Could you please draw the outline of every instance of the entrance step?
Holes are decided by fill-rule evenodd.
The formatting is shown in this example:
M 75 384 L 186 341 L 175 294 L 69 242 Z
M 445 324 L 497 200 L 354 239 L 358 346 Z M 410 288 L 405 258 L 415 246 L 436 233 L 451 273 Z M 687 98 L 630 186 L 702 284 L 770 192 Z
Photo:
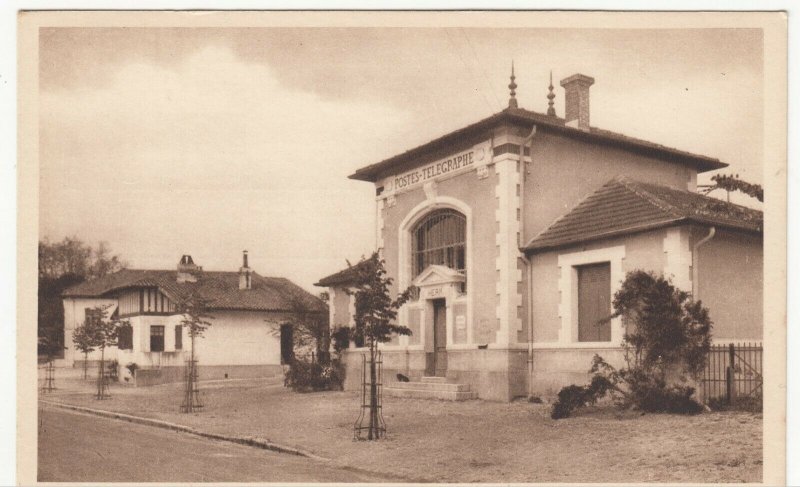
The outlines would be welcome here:
M 477 392 L 471 392 L 469 384 L 447 383 L 445 378 L 436 377 L 435 380 L 425 380 L 425 378 L 418 382 L 394 382 L 386 385 L 383 389 L 384 394 L 388 396 L 421 399 L 432 399 L 458 401 L 477 399 L 478 395 Z
M 422 382 L 429 383 L 447 383 L 447 379 L 446 377 L 436 376 L 423 376 L 421 379 Z
M 443 383 L 433 382 L 396 382 L 387 385 L 386 387 L 391 387 L 397 389 L 402 389 L 425 390 L 434 391 L 438 390 L 442 391 L 465 392 L 470 392 L 470 384 Z

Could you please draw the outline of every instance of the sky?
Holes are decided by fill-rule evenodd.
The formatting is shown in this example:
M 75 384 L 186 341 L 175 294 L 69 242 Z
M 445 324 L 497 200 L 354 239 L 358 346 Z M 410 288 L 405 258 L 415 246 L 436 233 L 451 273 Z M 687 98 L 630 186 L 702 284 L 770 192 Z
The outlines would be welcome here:
M 596 78 L 591 90 L 591 125 L 719 159 L 731 165 L 726 171 L 758 184 L 763 181 L 763 59 L 761 31 L 752 29 L 614 30 L 567 29 L 297 28 L 49 28 L 40 30 L 40 238 L 58 240 L 71 235 L 93 244 L 104 240 L 133 268 L 171 269 L 185 253 L 208 270 L 236 270 L 241 264 L 241 250 L 248 249 L 251 267 L 261 274 L 286 277 L 315 293 L 314 282 L 374 250 L 374 186 L 346 178 L 350 173 L 500 111 L 507 106 L 510 65 L 514 60 L 519 107 L 545 113 L 549 72 L 553 70 L 557 114 L 563 117 L 563 91 L 557 81 L 578 72 Z M 754 205 L 744 197 L 733 201 Z

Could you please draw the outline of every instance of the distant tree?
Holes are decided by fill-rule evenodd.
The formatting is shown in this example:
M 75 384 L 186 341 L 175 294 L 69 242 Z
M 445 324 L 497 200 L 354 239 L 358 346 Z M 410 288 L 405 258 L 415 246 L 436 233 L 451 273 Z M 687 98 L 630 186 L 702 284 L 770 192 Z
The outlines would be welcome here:
M 376 251 L 367 259 L 363 259 L 357 266 L 357 273 L 352 287 L 346 292 L 355 299 L 354 328 L 348 328 L 351 339 L 364 342 L 369 349 L 370 405 L 368 440 L 379 439 L 382 435 L 378 414 L 376 361 L 379 343 L 389 342 L 394 335 L 411 335 L 411 330 L 407 327 L 395 324 L 398 309 L 409 300 L 414 288 L 408 288 L 392 300 L 389 290 L 394 280 L 387 275 L 384 262 Z
M 39 248 L 38 252 L 39 260 L 38 270 L 40 278 L 55 279 L 67 275 L 73 275 L 85 280 L 96 278 L 119 270 L 125 267 L 126 263 L 122 261 L 118 255 L 112 255 L 107 242 L 100 242 L 95 248 L 74 237 L 65 237 L 61 242 L 51 242 L 46 238 L 39 242 Z
M 190 339 L 190 359 L 187 365 L 185 390 L 184 399 L 180 409 L 184 412 L 189 413 L 201 407 L 197 389 L 198 373 L 195 346 L 196 338 L 201 337 L 207 328 L 213 324 L 209 321 L 214 317 L 208 314 L 208 301 L 199 296 L 193 294 L 178 303 L 178 311 L 182 315 L 181 324 L 188 334 Z
M 66 288 L 84 281 L 81 277 L 72 274 L 68 274 L 54 279 L 40 277 L 38 288 L 38 337 L 40 338 L 39 355 L 47 355 L 51 352 L 46 348 L 52 346 L 60 356 L 60 350 L 63 349 L 64 311 L 61 294 Z
M 93 329 L 86 321 L 83 324 L 75 328 L 72 335 L 74 347 L 84 355 L 83 372 L 84 379 L 86 379 L 88 375 L 88 354 L 95 350 L 94 345 L 97 341 L 95 337 L 92 336 Z
M 763 186 L 756 184 L 747 182 L 741 179 L 738 174 L 729 175 L 719 174 L 712 177 L 711 179 L 715 184 L 706 187 L 704 191 L 706 194 L 717 189 L 722 189 L 729 192 L 738 191 L 749 196 L 757 199 L 758 201 L 763 202 L 764 195 Z
M 112 255 L 106 242 L 101 242 L 94 248 L 73 237 L 68 237 L 58 242 L 52 242 L 46 239 L 40 241 L 38 247 L 38 337 L 53 337 L 47 340 L 57 340 L 53 347 L 63 351 L 63 333 L 64 319 L 61 295 L 64 290 L 73 285 L 120 270 L 127 265 L 116 255 Z M 47 353 L 41 344 L 38 352 Z

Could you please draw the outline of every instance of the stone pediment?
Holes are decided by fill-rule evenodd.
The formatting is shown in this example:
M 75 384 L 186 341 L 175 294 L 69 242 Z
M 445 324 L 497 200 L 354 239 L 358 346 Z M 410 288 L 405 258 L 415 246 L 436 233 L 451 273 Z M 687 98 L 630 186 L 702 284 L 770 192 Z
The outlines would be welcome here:
M 457 271 L 448 267 L 440 265 L 431 265 L 424 270 L 413 280 L 412 284 L 417 287 L 423 288 L 422 287 L 438 285 L 464 282 L 466 279 L 464 275 Z

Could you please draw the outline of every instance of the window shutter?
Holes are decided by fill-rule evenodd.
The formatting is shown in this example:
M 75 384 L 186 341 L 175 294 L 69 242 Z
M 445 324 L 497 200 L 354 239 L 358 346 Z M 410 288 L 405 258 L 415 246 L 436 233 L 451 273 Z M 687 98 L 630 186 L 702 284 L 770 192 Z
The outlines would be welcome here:
M 132 326 L 122 326 L 120 328 L 117 343 L 118 348 L 124 350 L 133 350 L 133 331 Z
M 611 331 L 609 317 L 611 313 L 610 304 L 611 300 L 610 263 L 602 263 L 577 267 L 578 277 L 578 340 L 584 342 L 605 342 L 611 340 Z
M 182 325 L 175 325 L 174 331 L 175 335 L 175 350 L 182 350 Z

